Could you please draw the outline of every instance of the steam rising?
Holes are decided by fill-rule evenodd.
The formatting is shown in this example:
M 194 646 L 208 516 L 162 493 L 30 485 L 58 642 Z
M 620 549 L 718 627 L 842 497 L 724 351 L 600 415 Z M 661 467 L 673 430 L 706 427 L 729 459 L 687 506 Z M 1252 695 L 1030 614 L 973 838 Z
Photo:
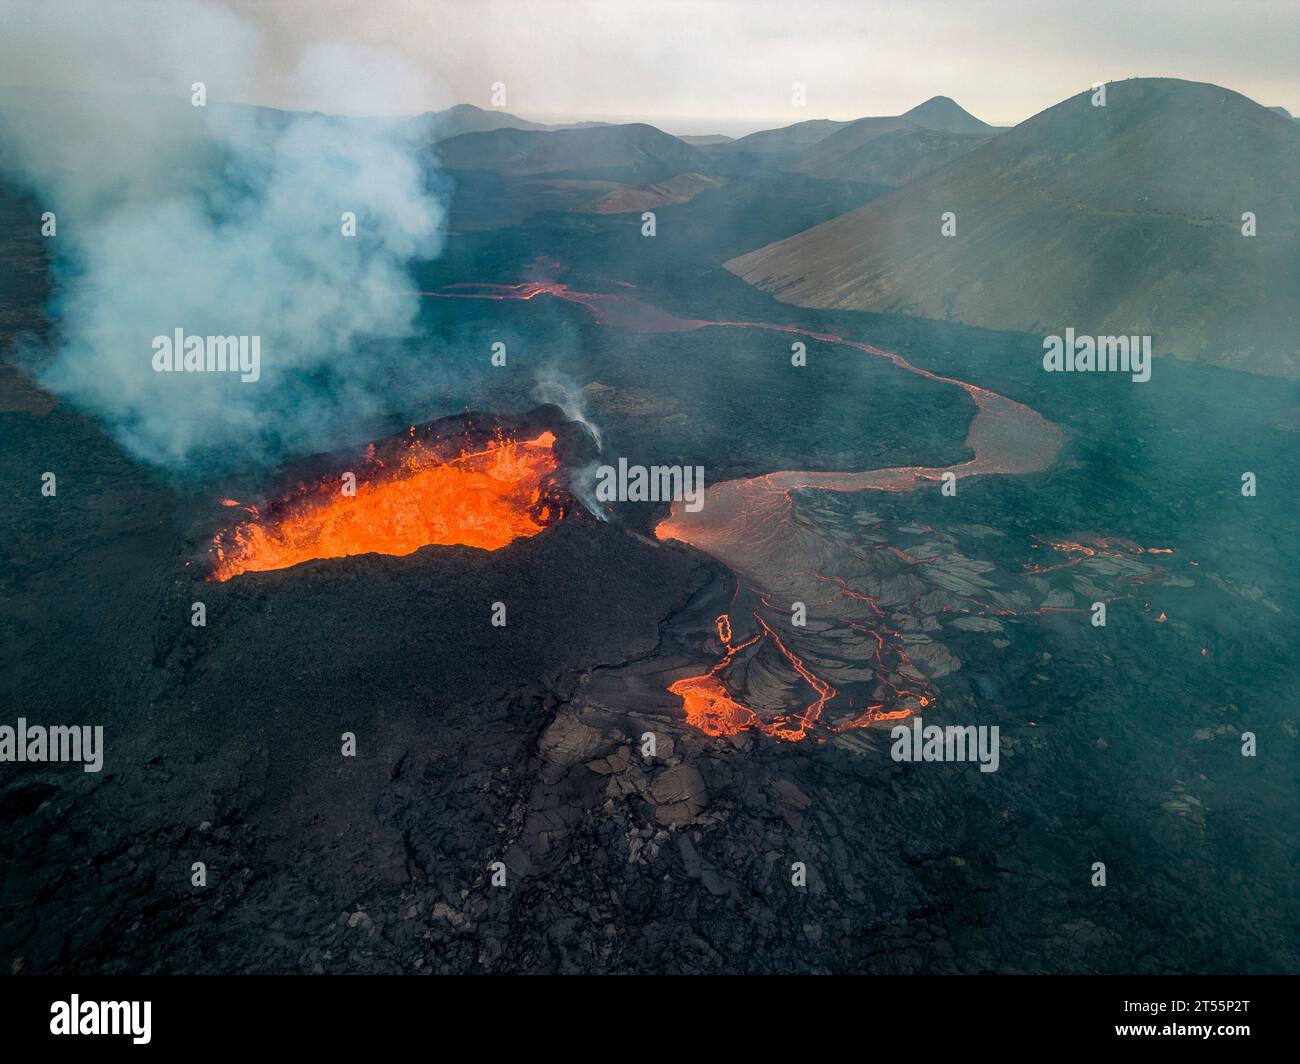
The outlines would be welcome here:
M 34 55 L 40 57 L 42 82 L 66 86 L 67 92 L 0 92 L 0 152 L 43 211 L 55 211 L 58 234 L 49 240 L 57 281 L 51 315 L 58 324 L 56 351 L 27 353 L 42 384 L 103 420 L 121 443 L 139 458 L 178 471 L 277 461 L 287 454 L 337 445 L 383 408 L 398 382 L 421 371 L 409 344 L 419 307 L 407 266 L 440 253 L 446 215 L 439 178 L 419 155 L 418 123 L 381 118 L 339 118 L 218 103 L 224 88 L 256 84 L 258 31 L 223 6 L 186 0 L 163 5 L 128 3 L 26 9 L 21 18 L 9 18 L 0 45 L 0 67 L 9 81 L 21 81 Z M 304 51 L 291 83 L 304 107 L 321 100 L 320 89 L 356 88 L 364 94 L 348 112 L 384 113 L 384 99 L 409 99 L 414 74 L 391 57 L 333 42 Z M 151 340 L 181 327 L 188 335 L 261 336 L 261 380 L 250 384 L 229 373 L 155 373 L 151 365 Z M 204 108 L 190 103 L 194 82 L 204 82 L 212 98 Z M 356 214 L 356 237 L 342 235 L 344 211 Z
M 603 448 L 602 434 L 599 427 L 588 417 L 584 393 L 570 377 L 548 366 L 537 374 L 534 389 L 535 398 L 540 402 L 553 404 L 561 409 L 568 420 L 582 424 L 593 437 L 598 451 Z M 571 472 L 569 486 L 574 495 L 585 505 L 589 512 L 603 521 L 608 521 L 608 514 L 595 495 L 595 487 L 597 463 L 592 462 Z
M 583 424 L 593 437 L 598 450 L 603 446 L 601 432 L 598 426 L 588 417 L 584 395 L 580 387 L 570 377 L 552 368 L 548 367 L 538 372 L 534 388 L 534 394 L 539 402 L 552 404 L 559 407 L 568 419 Z

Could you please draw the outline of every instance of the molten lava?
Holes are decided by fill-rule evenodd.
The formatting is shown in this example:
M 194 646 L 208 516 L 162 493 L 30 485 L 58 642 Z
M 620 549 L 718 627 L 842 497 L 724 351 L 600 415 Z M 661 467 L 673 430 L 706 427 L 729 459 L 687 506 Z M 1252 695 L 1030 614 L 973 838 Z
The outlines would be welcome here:
M 902 719 L 932 703 L 933 695 L 922 680 L 924 693 L 895 685 L 883 676 L 885 640 L 881 633 L 849 622 L 855 628 L 875 637 L 875 663 L 881 667 L 880 683 L 889 693 L 889 702 L 874 702 L 847 719 L 831 723 L 822 720 L 828 704 L 837 697 L 837 690 L 816 674 L 781 639 L 756 611 L 753 616 L 760 630 L 751 639 L 734 644 L 729 613 L 714 619 L 718 637 L 726 653 L 706 674 L 686 677 L 671 684 L 667 690 L 682 700 L 687 723 L 710 736 L 734 735 L 752 729 L 770 737 L 795 742 L 807 739 L 820 724 L 835 733 L 864 728 L 880 721 Z M 798 713 L 763 716 L 732 697 L 721 675 L 740 653 L 767 638 L 817 697 Z M 898 656 L 911 673 L 916 669 L 901 649 Z
M 744 643 L 733 645 L 729 614 L 723 614 L 715 619 L 718 636 L 727 654 L 707 674 L 682 679 L 672 684 L 668 691 L 682 698 L 688 723 L 705 733 L 714 736 L 734 734 L 752 727 L 767 735 L 790 741 L 798 741 L 807 737 L 809 728 L 817 722 L 827 701 L 835 697 L 835 689 L 811 672 L 797 655 L 791 652 L 760 616 L 754 613 L 760 632 Z M 757 643 L 764 638 L 770 638 L 777 649 L 800 676 L 816 693 L 817 698 L 801 712 L 763 720 L 755 711 L 732 699 L 718 674 L 743 650 Z
M 768 609 L 775 578 L 792 594 L 828 577 L 818 568 L 825 551 L 820 543 L 800 542 L 790 519 L 796 490 L 907 492 L 947 478 L 1040 473 L 1053 466 L 1065 441 L 1062 431 L 1031 408 L 985 388 L 913 365 L 898 354 L 838 335 L 774 323 L 680 318 L 629 293 L 584 292 L 548 278 L 517 284 L 460 284 L 420 295 L 437 298 L 532 301 L 544 295 L 584 306 L 600 324 L 635 332 L 673 332 L 704 329 L 751 329 L 797 336 L 846 347 L 933 382 L 962 389 L 974 408 L 965 441 L 973 456 L 965 462 L 941 467 L 908 466 L 847 472 L 783 471 L 710 485 L 702 511 L 689 512 L 678 502 L 654 530 L 658 540 L 680 540 L 715 557 L 752 588 Z M 849 706 L 852 716 L 827 720 L 839 695 L 754 610 L 757 632 L 745 641 L 734 643 L 730 614 L 722 614 L 714 622 L 724 655 L 707 672 L 675 681 L 668 690 L 682 700 L 687 722 L 710 736 L 732 735 L 750 729 L 784 740 L 797 741 L 900 719 L 935 704 L 936 693 L 908 656 L 906 639 L 887 624 L 887 613 L 867 594 L 844 585 L 838 594 L 867 605 L 870 614 L 844 623 L 863 636 L 863 651 L 875 681 L 866 705 Z M 732 697 L 725 677 L 741 653 L 760 644 L 773 647 L 815 695 L 803 709 L 784 714 L 761 713 Z M 1091 537 L 1091 545 L 1073 541 L 1049 544 L 1068 558 L 1055 566 L 1025 566 L 1028 573 L 1048 573 L 1075 565 L 1098 554 L 1167 554 L 1169 548 L 1142 548 L 1125 540 Z M 938 560 L 882 546 L 907 565 L 925 566 Z M 1044 606 L 1029 613 L 1045 613 L 1069 607 Z M 989 613 L 1013 616 L 1013 611 L 990 607 Z
M 1044 540 L 1047 546 L 1069 556 L 1069 561 L 1047 566 L 1041 566 L 1031 563 L 1025 565 L 1025 572 L 1042 575 L 1075 566 L 1086 559 L 1100 555 L 1114 557 L 1120 557 L 1126 554 L 1137 555 L 1162 555 L 1174 553 L 1173 548 L 1143 547 L 1129 540 L 1118 537 L 1105 537 L 1080 534 L 1074 538 L 1060 541 Z M 1087 539 L 1091 546 L 1081 541 Z
M 245 507 L 252 517 L 213 538 L 213 580 L 224 581 L 245 572 L 282 569 L 308 560 L 374 553 L 403 556 L 427 545 L 467 545 L 494 551 L 521 537 L 533 536 L 561 515 L 558 505 L 545 497 L 545 481 L 557 469 L 553 433 L 546 432 L 524 442 L 497 437 L 482 447 L 445 457 L 432 444 L 417 440 L 413 437 L 396 462 L 385 463 L 371 456 L 355 483 L 355 494 L 344 494 L 342 480 L 329 479 L 315 489 L 277 505 L 275 513 L 264 517 L 255 507 Z M 224 499 L 222 505 L 240 505 Z

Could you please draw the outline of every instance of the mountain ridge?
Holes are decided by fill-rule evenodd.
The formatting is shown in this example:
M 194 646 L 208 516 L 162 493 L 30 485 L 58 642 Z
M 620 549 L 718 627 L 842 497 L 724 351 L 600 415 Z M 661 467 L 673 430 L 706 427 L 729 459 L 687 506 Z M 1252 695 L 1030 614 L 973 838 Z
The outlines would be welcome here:
M 561 130 L 526 130 L 506 128 L 460 134 L 436 144 L 441 164 L 450 170 L 493 170 L 516 176 L 585 171 L 626 170 L 646 181 L 707 169 L 707 160 L 699 150 L 649 124 L 632 123 Z
M 1296 338 L 1300 312 L 1294 279 L 1300 275 L 1300 131 L 1294 123 L 1229 89 L 1175 79 L 1134 79 L 1109 84 L 1106 108 L 1092 107 L 1090 91 L 1070 97 L 913 182 L 838 218 L 724 263 L 727 269 L 786 302 L 815 307 L 897 312 L 1000 329 L 1049 334 L 1070 325 L 1080 333 L 1151 333 L 1160 352 L 1278 376 L 1300 377 Z M 956 235 L 946 239 L 939 230 L 945 211 L 956 214 Z M 1257 217 L 1257 236 L 1241 235 L 1246 211 Z M 1138 246 L 1157 250 L 1140 260 L 1131 253 Z

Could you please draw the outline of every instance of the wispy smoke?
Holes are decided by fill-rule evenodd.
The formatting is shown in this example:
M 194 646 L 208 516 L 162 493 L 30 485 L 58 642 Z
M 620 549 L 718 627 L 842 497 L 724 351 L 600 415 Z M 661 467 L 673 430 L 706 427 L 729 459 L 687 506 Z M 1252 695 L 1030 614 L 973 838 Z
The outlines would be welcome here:
M 538 373 L 534 388 L 535 397 L 539 402 L 552 404 L 559 407 L 568 419 L 583 424 L 592 435 L 599 450 L 603 446 L 600 428 L 588 416 L 583 392 L 573 380 L 557 370 L 546 368 Z
M 48 241 L 56 265 L 56 351 L 37 360 L 40 382 L 104 421 L 127 450 L 147 461 L 176 470 L 276 461 L 288 453 L 339 444 L 386 405 L 398 380 L 418 372 L 409 343 L 419 308 L 407 266 L 440 253 L 445 225 L 444 194 L 414 122 L 277 111 L 212 102 L 256 84 L 261 44 L 259 31 L 225 7 L 195 0 L 162 4 L 140 3 L 29 5 L 5 15 L 0 60 L 7 81 L 61 86 L 65 92 L 0 92 L 0 151 L 43 210 L 56 213 L 57 234 Z M 350 113 L 384 114 L 384 99 L 409 100 L 413 74 L 396 60 L 352 45 L 328 44 L 304 52 L 288 83 L 306 108 L 319 103 L 322 84 L 337 98 L 352 87 L 362 96 Z M 188 335 L 261 336 L 260 380 L 247 384 L 231 373 L 158 373 L 152 367 L 152 339 L 180 328 Z M 192 84 L 202 81 L 213 99 L 205 107 L 191 104 Z M 343 235 L 345 211 L 356 214 L 356 236 Z
M 534 395 L 537 401 L 558 406 L 569 420 L 583 424 L 595 441 L 598 452 L 603 446 L 601 430 L 588 415 L 583 392 L 574 381 L 559 371 L 548 367 L 539 372 L 534 387 Z M 596 499 L 595 490 L 597 463 L 593 462 L 570 472 L 569 488 L 592 514 L 604 522 L 609 520 L 605 507 Z

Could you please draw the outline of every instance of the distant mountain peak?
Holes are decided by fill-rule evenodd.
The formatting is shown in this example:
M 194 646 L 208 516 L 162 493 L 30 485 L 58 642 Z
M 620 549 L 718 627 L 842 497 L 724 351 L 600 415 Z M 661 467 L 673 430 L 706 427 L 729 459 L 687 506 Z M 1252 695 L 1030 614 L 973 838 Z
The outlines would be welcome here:
M 950 110 L 954 109 L 964 114 L 967 113 L 952 98 L 945 95 L 935 95 L 912 109 L 912 111 L 921 111 L 925 109 L 931 109 L 939 107 L 943 107 Z
M 1105 108 L 1093 106 L 1090 92 L 1080 91 L 1012 128 L 985 138 L 946 134 L 948 140 L 977 141 L 976 146 L 854 211 L 723 263 L 729 271 L 790 303 L 826 309 L 901 313 L 1044 335 L 1063 321 L 1097 335 L 1151 334 L 1157 352 L 1255 372 L 1300 379 L 1295 340 L 1300 303 L 1294 280 L 1300 273 L 1300 128 L 1238 93 L 1216 85 L 1161 78 L 1110 82 Z M 889 140 L 897 131 L 864 142 L 846 162 L 877 175 L 897 160 Z M 967 219 L 960 241 L 946 241 L 936 221 L 945 210 Z M 1271 221 L 1248 241 L 1241 238 L 1245 209 Z M 1146 248 L 1138 263 L 1131 249 Z
M 455 170 L 492 170 L 517 176 L 567 172 L 601 171 L 606 179 L 615 179 L 634 184 L 665 180 L 675 175 L 699 170 L 705 159 L 697 149 L 647 123 L 630 123 L 559 129 L 520 129 L 508 127 L 465 133 L 439 142 L 439 158 L 445 168 Z
M 453 105 L 441 111 L 425 113 L 417 119 L 427 125 L 435 140 L 445 140 L 465 133 L 489 131 L 502 128 L 510 128 L 524 130 L 540 130 L 546 127 L 499 109 L 488 110 L 472 104 L 461 103 Z
M 940 95 L 932 97 L 908 111 L 901 116 L 924 128 L 941 132 L 958 133 L 981 133 L 990 132 L 993 128 L 969 113 L 949 97 Z

